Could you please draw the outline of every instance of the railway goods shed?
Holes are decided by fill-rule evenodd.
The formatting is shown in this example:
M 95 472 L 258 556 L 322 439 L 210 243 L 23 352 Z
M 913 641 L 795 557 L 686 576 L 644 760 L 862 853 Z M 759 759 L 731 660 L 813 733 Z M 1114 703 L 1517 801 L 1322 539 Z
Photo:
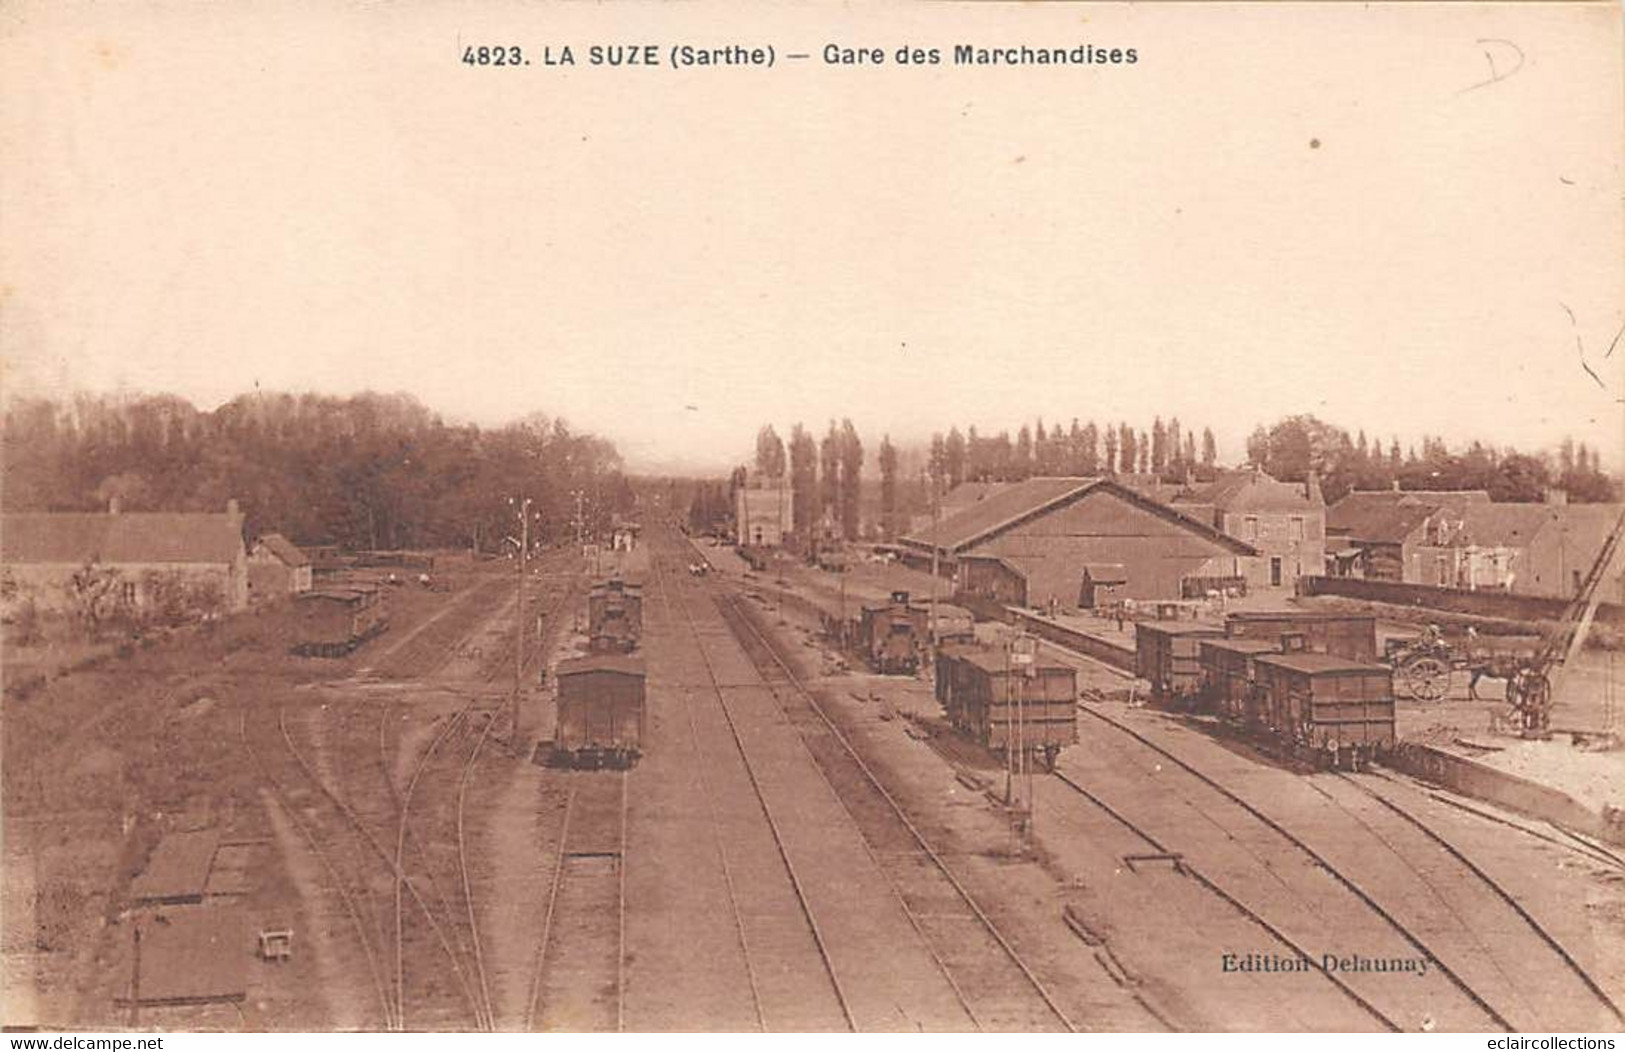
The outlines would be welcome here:
M 1064 477 L 1031 479 L 1004 487 L 942 522 L 901 540 L 911 550 L 955 568 L 957 592 L 963 598 L 1031 608 L 1071 609 L 1106 598 L 1169 599 L 1181 597 L 1185 580 L 1258 576 L 1259 552 L 1250 544 L 1230 536 L 1195 517 L 1110 479 Z

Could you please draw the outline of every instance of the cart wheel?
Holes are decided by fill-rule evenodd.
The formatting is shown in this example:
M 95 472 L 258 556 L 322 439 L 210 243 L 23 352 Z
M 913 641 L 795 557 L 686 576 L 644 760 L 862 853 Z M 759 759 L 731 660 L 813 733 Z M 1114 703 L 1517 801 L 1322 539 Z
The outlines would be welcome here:
M 1044 755 L 1046 770 L 1050 773 L 1055 773 L 1059 752 L 1060 750 L 1058 746 L 1051 745 L 1044 748 Z
M 1449 666 L 1438 657 L 1422 656 L 1413 659 L 1405 665 L 1402 671 L 1405 686 L 1414 699 L 1424 701 L 1438 701 L 1447 694 L 1451 674 Z

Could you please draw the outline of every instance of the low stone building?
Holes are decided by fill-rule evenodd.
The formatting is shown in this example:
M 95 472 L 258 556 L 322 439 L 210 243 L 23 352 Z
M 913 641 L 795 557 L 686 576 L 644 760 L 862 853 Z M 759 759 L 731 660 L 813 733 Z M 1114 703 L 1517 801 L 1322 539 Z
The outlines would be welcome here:
M 310 591 L 313 585 L 313 561 L 298 547 L 278 532 L 260 536 L 248 553 L 248 574 L 249 598 L 251 603 L 267 602 Z
M 235 499 L 221 513 L 123 512 L 115 499 L 106 513 L 15 512 L 0 515 L 0 574 L 9 605 L 31 601 L 40 612 L 64 612 L 73 609 L 78 588 L 74 579 L 95 576 L 105 602 L 142 610 L 183 594 L 188 605 L 230 613 L 247 608 L 249 592 L 247 554 L 242 535 L 243 517 Z

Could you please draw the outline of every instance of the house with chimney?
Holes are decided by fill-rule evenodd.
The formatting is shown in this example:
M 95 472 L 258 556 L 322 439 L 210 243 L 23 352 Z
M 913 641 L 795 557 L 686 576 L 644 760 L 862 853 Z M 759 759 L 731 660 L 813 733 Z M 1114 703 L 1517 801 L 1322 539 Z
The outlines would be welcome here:
M 64 612 L 73 609 L 76 576 L 90 570 L 112 576 L 112 600 L 139 610 L 154 603 L 176 584 L 195 596 L 209 596 L 222 613 L 244 610 L 249 602 L 248 557 L 243 538 L 243 516 L 236 500 L 230 500 L 222 512 L 124 512 L 116 498 L 105 512 L 8 512 L 0 515 L 0 577 L 8 605 L 31 601 L 41 613 Z
M 1186 487 L 1171 499 L 1173 507 L 1258 550 L 1257 575 L 1247 581 L 1249 590 L 1295 589 L 1299 577 L 1322 574 L 1325 563 L 1327 510 L 1317 476 L 1313 472 L 1302 484 L 1279 481 L 1258 468 L 1250 468 L 1222 474 L 1211 483 Z

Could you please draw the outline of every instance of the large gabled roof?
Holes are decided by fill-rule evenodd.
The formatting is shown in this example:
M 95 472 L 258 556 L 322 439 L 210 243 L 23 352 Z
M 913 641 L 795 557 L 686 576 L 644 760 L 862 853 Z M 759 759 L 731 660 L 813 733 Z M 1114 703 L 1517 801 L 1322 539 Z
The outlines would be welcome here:
M 1346 534 L 1350 540 L 1377 543 L 1401 543 L 1438 509 L 1432 506 L 1389 501 L 1377 502 L 1362 502 L 1354 506 L 1345 507 L 1346 498 L 1328 512 L 1327 529 L 1329 533 Z
M 1228 512 L 1262 511 L 1273 512 L 1314 511 L 1322 507 L 1307 497 L 1304 488 L 1296 484 L 1279 481 L 1259 471 L 1247 470 L 1225 474 L 1210 483 L 1193 487 L 1175 499 L 1180 504 L 1207 505 Z
M 226 513 L 9 513 L 0 518 L 0 563 L 20 564 L 231 563 L 243 549 L 240 516 Z
M 1110 479 L 1081 477 L 1040 477 L 1013 484 L 934 526 L 902 539 L 902 543 L 929 551 L 935 547 L 953 555 L 1034 517 L 1071 503 L 1092 492 L 1108 493 L 1171 521 L 1238 554 L 1257 555 L 1257 550 L 1175 507 L 1150 498 Z

